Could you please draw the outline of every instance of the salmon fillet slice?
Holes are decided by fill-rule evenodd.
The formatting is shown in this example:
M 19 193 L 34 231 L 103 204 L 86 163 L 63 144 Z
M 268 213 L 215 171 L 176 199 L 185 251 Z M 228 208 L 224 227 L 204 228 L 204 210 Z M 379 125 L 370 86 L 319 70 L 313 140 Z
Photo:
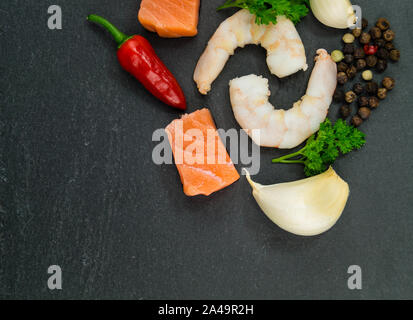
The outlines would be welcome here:
M 173 120 L 166 128 L 166 130 L 183 186 L 184 193 L 188 196 L 203 195 L 207 196 L 230 185 L 239 179 L 240 177 L 231 160 L 219 136 L 213 119 L 209 110 L 205 108 L 189 114 L 183 115 L 181 119 Z
M 157 32 L 159 36 L 164 37 L 171 38 L 195 36 L 197 33 L 197 29 L 199 12 L 200 0 L 142 0 L 138 16 L 140 23 L 147 29 L 153 32 Z

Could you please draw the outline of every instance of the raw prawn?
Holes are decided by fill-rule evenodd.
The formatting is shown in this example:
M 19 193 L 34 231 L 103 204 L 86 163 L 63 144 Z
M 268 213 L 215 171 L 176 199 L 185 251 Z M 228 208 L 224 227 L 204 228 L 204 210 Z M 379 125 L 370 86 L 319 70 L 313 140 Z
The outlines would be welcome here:
M 230 56 L 234 54 L 235 49 L 250 44 L 259 44 L 267 50 L 267 63 L 271 73 L 281 78 L 288 76 L 302 70 L 307 70 L 305 50 L 300 37 L 294 25 L 290 20 L 283 16 L 277 16 L 277 24 L 261 25 L 255 24 L 255 15 L 251 14 L 248 10 L 242 9 L 229 18 L 223 21 L 209 41 L 206 49 L 198 61 L 194 74 L 194 79 L 201 94 L 206 94 L 210 91 L 212 82 L 215 80 L 223 69 Z
M 290 110 L 276 110 L 269 101 L 270 92 L 267 79 L 254 75 L 250 75 L 235 79 L 230 82 L 230 98 L 235 117 L 240 126 L 248 133 L 255 143 L 264 147 L 274 147 L 284 149 L 294 148 L 303 142 L 311 135 L 319 130 L 320 123 L 324 121 L 327 115 L 337 83 L 337 67 L 326 50 L 320 48 L 317 52 L 316 63 L 311 75 L 306 93 Z M 252 134 L 252 130 L 259 130 L 259 137 Z

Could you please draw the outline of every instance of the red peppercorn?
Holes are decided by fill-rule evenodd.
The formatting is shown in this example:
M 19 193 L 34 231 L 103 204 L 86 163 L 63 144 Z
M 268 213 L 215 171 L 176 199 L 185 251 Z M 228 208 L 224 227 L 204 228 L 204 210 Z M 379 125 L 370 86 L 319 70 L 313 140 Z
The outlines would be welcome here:
M 367 43 L 364 47 L 364 51 L 366 55 L 374 55 L 378 50 L 378 46 L 373 45 L 369 45 Z

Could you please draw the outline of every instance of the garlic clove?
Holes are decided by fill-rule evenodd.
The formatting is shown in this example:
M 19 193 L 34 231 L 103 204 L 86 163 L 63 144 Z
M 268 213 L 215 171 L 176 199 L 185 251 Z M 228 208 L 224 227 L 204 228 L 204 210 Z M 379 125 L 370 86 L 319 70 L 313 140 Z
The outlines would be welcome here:
M 334 170 L 330 167 L 327 171 L 319 175 L 298 181 L 265 186 L 257 183 L 252 180 L 248 171 L 244 169 L 246 172 L 246 177 L 253 190 L 253 195 L 263 212 L 276 224 L 283 229 L 296 235 L 311 236 L 320 234 L 330 229 L 339 219 L 345 207 L 349 194 L 349 187 L 347 183 L 338 176 Z
M 335 28 L 344 29 L 348 28 L 352 26 L 357 22 L 357 18 L 354 12 L 351 2 L 348 0 L 310 0 L 311 9 L 315 17 L 322 23 L 327 26 Z

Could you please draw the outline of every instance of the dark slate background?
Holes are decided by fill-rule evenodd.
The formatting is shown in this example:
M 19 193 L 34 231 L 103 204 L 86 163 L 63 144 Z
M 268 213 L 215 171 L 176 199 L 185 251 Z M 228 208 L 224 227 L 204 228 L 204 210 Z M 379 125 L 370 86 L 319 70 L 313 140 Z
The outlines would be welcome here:
M 342 217 L 334 228 L 321 236 L 305 238 L 286 233 L 270 222 L 256 205 L 245 178 L 210 197 L 187 198 L 183 193 L 175 165 L 156 166 L 150 157 L 155 143 L 150 139 L 154 130 L 165 126 L 180 114 L 156 100 L 145 91 L 142 86 L 118 66 L 115 43 L 105 31 L 86 22 L 87 14 L 96 13 L 106 17 L 128 34 L 138 33 L 148 38 L 158 53 L 180 82 L 188 99 L 190 112 L 202 107 L 210 107 L 218 127 L 226 129 L 239 128 L 232 114 L 228 93 L 228 80 L 254 72 L 270 79 L 273 103 L 289 106 L 304 93 L 310 72 L 302 72 L 282 81 L 269 74 L 263 48 L 251 46 L 237 52 L 214 84 L 212 92 L 204 98 L 198 93 L 191 77 L 197 61 L 214 29 L 234 11 L 214 12 L 222 0 L 202 1 L 198 36 L 190 39 L 162 39 L 142 28 L 136 19 L 139 2 L 134 0 L 42 1 L 3 0 L 0 5 L 1 70 L 0 89 L 1 108 L 0 297 L 26 299 L 71 298 L 160 299 L 226 299 L 331 298 L 336 299 L 413 298 L 413 217 L 412 180 L 413 156 L 412 103 L 412 35 L 411 20 L 413 5 L 410 0 L 356 1 L 363 6 L 365 16 L 373 21 L 382 16 L 389 18 L 397 35 L 396 44 L 403 54 L 400 63 L 390 65 L 385 74 L 397 78 L 397 87 L 363 127 L 368 141 L 363 149 L 339 160 L 334 167 L 350 185 L 351 195 Z M 340 47 L 341 31 L 324 27 L 310 14 L 297 27 L 305 45 L 311 68 L 314 51 L 320 47 L 332 50 Z M 262 151 L 261 170 L 255 180 L 267 184 L 304 178 L 301 166 L 272 165 L 269 160 L 286 152 L 267 149 Z M 47 268 L 54 263 L 63 268 L 63 290 L 51 292 L 47 287 Z M 53 32 L 47 28 L 47 8 L 53 4 L 61 5 L 63 12 L 63 30 Z M 355 263 L 363 269 L 363 290 L 351 292 L 347 287 L 347 268 Z M 337 116 L 338 105 L 332 105 L 330 115 L 334 120 Z

